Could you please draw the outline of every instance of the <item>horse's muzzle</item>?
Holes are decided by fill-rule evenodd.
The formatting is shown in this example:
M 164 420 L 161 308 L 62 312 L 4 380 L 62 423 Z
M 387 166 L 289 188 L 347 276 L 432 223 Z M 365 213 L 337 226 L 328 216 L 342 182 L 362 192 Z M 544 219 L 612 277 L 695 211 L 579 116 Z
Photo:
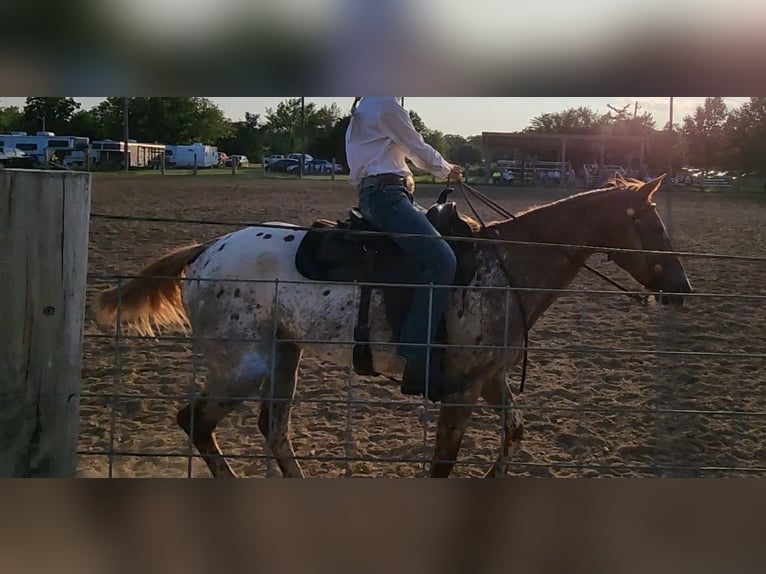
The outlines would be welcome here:
M 685 281 L 677 290 L 666 292 L 662 290 L 651 289 L 655 292 L 653 296 L 657 302 L 663 305 L 682 306 L 685 299 L 685 294 L 694 293 L 688 281 Z

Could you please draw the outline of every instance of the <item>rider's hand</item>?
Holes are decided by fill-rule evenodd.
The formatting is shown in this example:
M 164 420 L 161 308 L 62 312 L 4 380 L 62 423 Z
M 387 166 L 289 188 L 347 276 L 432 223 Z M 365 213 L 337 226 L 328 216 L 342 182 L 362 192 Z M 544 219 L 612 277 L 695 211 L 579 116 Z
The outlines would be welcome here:
M 450 180 L 451 179 L 457 181 L 462 181 L 463 177 L 463 169 L 460 165 L 452 164 L 450 172 L 448 176 Z

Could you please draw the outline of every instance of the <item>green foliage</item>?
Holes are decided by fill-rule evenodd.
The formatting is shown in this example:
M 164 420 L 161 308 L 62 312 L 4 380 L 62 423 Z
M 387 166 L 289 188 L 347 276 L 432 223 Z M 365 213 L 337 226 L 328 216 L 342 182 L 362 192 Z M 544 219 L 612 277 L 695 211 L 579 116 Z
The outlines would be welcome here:
M 725 158 L 723 142 L 724 136 L 724 127 L 727 121 L 728 113 L 727 107 L 722 98 L 718 97 L 708 97 L 702 106 L 698 106 L 694 114 L 684 117 L 682 126 L 684 158 L 690 164 L 706 169 L 725 169 Z
M 0 107 L 0 133 L 6 133 L 22 129 L 24 120 L 24 116 L 21 110 L 15 106 L 10 106 L 8 107 Z
M 459 135 L 446 135 L 444 138 L 446 145 L 446 157 L 452 162 L 460 165 L 473 164 L 480 164 L 483 158 L 483 154 L 480 139 L 478 136 L 470 138 L 466 138 Z
M 749 102 L 745 103 L 738 109 L 730 113 L 723 128 L 723 132 L 727 147 L 722 151 L 722 157 L 725 162 L 742 171 L 757 171 L 766 174 L 766 97 L 751 97 Z
M 599 133 L 604 124 L 604 117 L 586 107 L 568 108 L 562 112 L 552 113 L 546 113 L 532 119 L 529 127 L 523 131 L 529 133 L 590 134 L 594 134 Z
M 94 110 L 79 110 L 72 115 L 66 130 L 67 134 L 87 137 L 92 140 L 106 139 L 106 134 L 98 116 Z
M 70 97 L 28 97 L 23 110 L 25 131 L 32 133 L 41 130 L 45 125 L 45 131 L 51 131 L 57 133 L 65 132 L 75 112 L 80 108 L 81 104 Z
M 338 105 L 325 106 L 318 108 L 314 102 L 305 102 L 302 107 L 300 96 L 280 102 L 275 110 L 270 108 L 266 108 L 266 120 L 264 128 L 267 144 L 273 153 L 284 154 L 306 152 L 316 156 L 320 151 L 315 151 L 315 143 L 319 141 L 319 147 L 327 149 L 333 145 L 327 140 L 332 134 L 333 138 L 338 135 L 335 129 L 341 118 L 341 113 Z
M 197 142 L 215 142 L 230 135 L 232 127 L 220 109 L 207 98 L 193 97 L 134 97 L 128 99 L 129 137 L 138 141 L 189 144 Z M 118 140 L 124 138 L 124 97 L 110 97 L 99 104 L 95 112 L 108 138 Z
M 414 110 L 410 110 L 408 113 L 414 127 L 421 135 L 425 136 L 427 129 L 421 117 Z
M 219 139 L 216 143 L 220 150 L 230 154 L 242 154 L 248 156 L 252 162 L 258 162 L 264 156 L 268 154 L 268 149 L 265 143 L 265 136 L 262 128 L 260 115 L 246 112 L 244 121 L 235 122 L 231 122 L 231 130 L 229 135 L 223 138 Z

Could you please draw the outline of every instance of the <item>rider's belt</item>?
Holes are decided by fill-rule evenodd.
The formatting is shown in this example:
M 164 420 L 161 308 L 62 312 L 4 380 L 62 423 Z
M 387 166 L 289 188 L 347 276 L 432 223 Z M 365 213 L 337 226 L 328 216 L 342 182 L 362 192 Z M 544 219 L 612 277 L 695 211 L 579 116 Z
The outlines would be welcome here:
M 411 176 L 402 176 L 397 174 L 387 173 L 365 177 L 361 182 L 362 187 L 371 185 L 378 186 L 394 185 L 401 186 L 411 193 L 414 192 L 415 185 L 414 180 Z

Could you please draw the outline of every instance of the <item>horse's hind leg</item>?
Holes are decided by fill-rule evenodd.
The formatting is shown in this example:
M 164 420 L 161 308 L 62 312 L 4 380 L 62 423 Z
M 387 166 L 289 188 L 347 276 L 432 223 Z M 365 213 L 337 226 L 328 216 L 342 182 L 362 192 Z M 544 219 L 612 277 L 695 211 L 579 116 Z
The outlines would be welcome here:
M 263 435 L 266 439 L 270 450 L 277 462 L 284 477 L 289 478 L 303 478 L 303 472 L 296 458 L 289 435 L 290 414 L 296 385 L 297 373 L 302 351 L 294 343 L 278 343 L 275 371 L 273 381 L 264 385 L 262 389 L 262 399 L 258 425 Z
M 215 437 L 215 428 L 234 408 L 256 392 L 268 375 L 268 355 L 271 345 L 259 345 L 240 350 L 232 346 L 225 350 L 208 349 L 209 356 L 215 357 L 215 362 L 208 364 L 208 379 L 204 390 L 194 401 L 180 410 L 177 416 L 177 423 L 190 437 L 214 477 L 235 478 L 235 474 L 224 457 Z
M 214 431 L 219 422 L 229 413 L 239 401 L 223 399 L 210 398 L 207 392 L 203 392 L 189 404 L 178 412 L 177 421 L 180 427 L 192 438 L 192 441 L 215 478 L 237 478 L 235 474 L 224 457 L 216 439 Z
M 520 412 L 516 407 L 511 390 L 505 381 L 505 377 L 503 373 L 498 379 L 488 381 L 482 389 L 481 395 L 488 404 L 499 408 L 502 425 L 501 451 L 496 461 L 489 471 L 485 474 L 485 478 L 502 478 L 508 475 L 508 463 L 512 458 L 514 454 L 520 447 L 523 436 L 523 419 Z
M 432 460 L 430 474 L 432 478 L 445 478 L 449 476 L 456 462 L 458 453 L 478 395 L 478 385 L 475 384 L 465 390 L 446 397 L 442 402 L 439 415 L 435 448 Z

